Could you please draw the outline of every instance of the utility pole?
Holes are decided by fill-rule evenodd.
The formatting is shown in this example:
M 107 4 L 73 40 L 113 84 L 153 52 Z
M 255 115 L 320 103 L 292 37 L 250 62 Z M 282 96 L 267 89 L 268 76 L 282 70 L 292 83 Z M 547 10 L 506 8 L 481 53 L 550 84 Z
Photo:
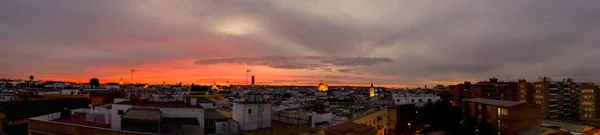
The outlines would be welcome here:
M 139 70 L 132 69 L 131 72 L 131 74 L 130 83 L 133 84 L 133 73 L 139 71 Z

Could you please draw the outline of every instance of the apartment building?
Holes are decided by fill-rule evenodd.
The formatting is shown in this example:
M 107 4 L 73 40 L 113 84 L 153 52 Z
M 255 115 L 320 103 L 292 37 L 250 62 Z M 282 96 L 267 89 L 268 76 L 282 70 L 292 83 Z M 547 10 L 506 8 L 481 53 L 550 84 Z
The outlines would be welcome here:
M 534 88 L 532 83 L 528 82 L 527 81 L 522 79 L 518 81 L 519 100 L 519 102 L 528 103 L 534 103 Z
M 600 98 L 600 89 L 596 86 L 592 84 L 584 84 L 580 86 L 580 95 L 581 97 L 580 102 L 580 118 L 581 120 L 590 121 L 600 122 L 600 111 L 596 111 L 596 109 L 600 108 L 600 104 L 598 102 Z
M 544 118 L 554 118 L 566 116 L 574 116 L 579 115 L 579 91 L 578 86 L 579 88 L 580 83 L 575 83 L 573 79 L 568 78 L 561 81 L 554 81 L 547 77 L 540 77 L 538 81 L 534 83 L 534 103 L 541 105 L 542 113 L 541 113 Z
M 453 96 L 452 100 L 454 104 L 459 106 L 464 109 L 465 103 L 462 101 L 472 98 L 480 98 L 501 100 L 514 101 L 519 101 L 519 95 L 518 90 L 519 90 L 517 82 L 506 82 L 500 81 L 496 78 L 491 78 L 486 81 L 481 81 L 474 84 L 467 82 L 460 84 L 450 86 L 451 92 Z
M 465 100 L 468 105 L 467 107 L 470 115 L 477 120 L 478 123 L 486 122 L 491 124 L 492 128 L 499 130 L 499 135 L 516 135 L 519 131 L 535 126 L 541 126 L 542 118 L 539 114 L 540 110 L 540 106 L 535 104 L 531 104 L 514 101 L 508 101 L 489 99 L 477 98 Z

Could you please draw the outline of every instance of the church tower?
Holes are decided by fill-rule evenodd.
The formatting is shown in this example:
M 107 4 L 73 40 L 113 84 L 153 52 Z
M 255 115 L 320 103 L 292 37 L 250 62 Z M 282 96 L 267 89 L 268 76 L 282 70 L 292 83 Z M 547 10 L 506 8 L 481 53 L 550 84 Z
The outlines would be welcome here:
M 370 97 L 374 97 L 375 95 L 375 89 L 372 81 L 371 84 L 371 85 L 369 89 L 369 95 Z

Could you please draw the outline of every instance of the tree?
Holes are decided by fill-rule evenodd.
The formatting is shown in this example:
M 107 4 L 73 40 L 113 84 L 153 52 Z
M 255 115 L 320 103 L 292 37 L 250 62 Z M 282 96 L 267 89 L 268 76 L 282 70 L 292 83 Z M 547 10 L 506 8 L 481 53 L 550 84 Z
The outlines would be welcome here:
M 30 75 L 29 79 L 32 80 L 34 80 L 34 76 L 32 75 Z
M 93 87 L 97 87 L 101 84 L 100 83 L 98 78 L 94 78 L 90 79 L 90 80 L 89 84 Z

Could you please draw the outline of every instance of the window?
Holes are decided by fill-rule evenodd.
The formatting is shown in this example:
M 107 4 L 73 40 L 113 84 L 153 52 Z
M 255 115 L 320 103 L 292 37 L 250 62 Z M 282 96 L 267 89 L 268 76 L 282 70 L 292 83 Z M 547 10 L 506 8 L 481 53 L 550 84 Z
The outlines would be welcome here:
M 248 114 L 251 114 L 252 110 L 250 109 L 248 109 Z
M 399 98 L 398 100 L 397 98 L 397 102 L 400 102 Z
M 414 99 L 411 99 L 411 102 L 415 102 Z
M 424 100 L 420 99 L 419 98 L 419 102 L 422 102 Z
M 124 111 L 122 110 L 118 110 L 118 115 L 120 115 L 124 114 Z
M 432 100 L 430 99 L 426 99 L 429 101 L 427 102 L 432 102 Z

